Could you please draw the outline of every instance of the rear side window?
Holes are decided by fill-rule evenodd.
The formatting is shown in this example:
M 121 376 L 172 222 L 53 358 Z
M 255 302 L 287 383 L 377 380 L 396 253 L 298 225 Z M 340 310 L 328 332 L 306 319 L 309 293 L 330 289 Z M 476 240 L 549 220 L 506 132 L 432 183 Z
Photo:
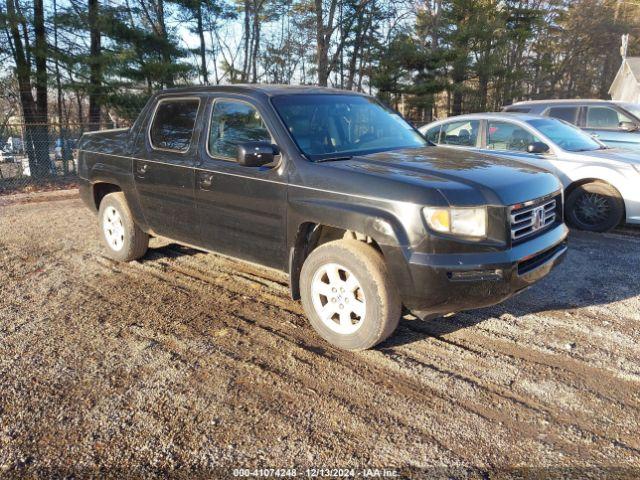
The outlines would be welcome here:
M 161 100 L 156 109 L 149 132 L 151 146 L 156 149 L 180 152 L 185 152 L 189 149 L 192 138 L 199 105 L 199 98 L 187 99 Z
M 439 143 L 449 145 L 472 147 L 476 146 L 476 142 L 480 124 L 479 120 L 472 120 L 468 121 L 459 121 L 443 124 Z
M 547 116 L 560 119 L 568 122 L 573 124 L 577 124 L 577 117 L 578 107 L 552 107 L 547 110 L 546 113 Z
M 436 144 L 440 143 L 439 138 L 440 130 L 441 126 L 439 125 L 438 125 L 427 130 L 424 135 L 426 139 L 435 144 Z
M 495 150 L 518 151 L 522 152 L 526 151 L 528 146 L 532 143 L 540 141 L 539 139 L 520 126 L 507 122 L 493 121 L 489 121 L 487 131 L 487 149 Z

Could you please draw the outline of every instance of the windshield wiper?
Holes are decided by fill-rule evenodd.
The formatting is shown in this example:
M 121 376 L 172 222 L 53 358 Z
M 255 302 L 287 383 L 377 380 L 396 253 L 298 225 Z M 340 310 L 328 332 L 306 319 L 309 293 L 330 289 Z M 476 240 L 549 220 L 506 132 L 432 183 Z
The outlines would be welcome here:
M 314 163 L 320 163 L 325 162 L 336 161 L 349 160 L 353 158 L 353 156 L 338 156 L 336 157 L 330 157 L 319 159 L 314 161 Z

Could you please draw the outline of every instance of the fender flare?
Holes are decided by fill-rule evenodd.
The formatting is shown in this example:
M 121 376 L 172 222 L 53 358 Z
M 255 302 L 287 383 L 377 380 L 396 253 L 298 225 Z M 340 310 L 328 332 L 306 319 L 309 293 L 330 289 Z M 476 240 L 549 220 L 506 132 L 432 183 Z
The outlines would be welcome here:
M 359 233 L 372 238 L 381 250 L 391 274 L 400 285 L 410 278 L 406 263 L 408 255 L 409 236 L 402 224 L 391 212 L 377 207 L 323 199 L 305 199 L 290 203 L 289 208 L 287 233 L 289 257 L 289 275 L 291 294 L 294 299 L 299 298 L 299 281 L 301 269 L 305 259 L 311 251 L 307 247 L 314 244 L 314 237 L 318 232 L 318 226 L 325 226 Z M 399 256 L 403 256 L 405 261 L 400 261 Z

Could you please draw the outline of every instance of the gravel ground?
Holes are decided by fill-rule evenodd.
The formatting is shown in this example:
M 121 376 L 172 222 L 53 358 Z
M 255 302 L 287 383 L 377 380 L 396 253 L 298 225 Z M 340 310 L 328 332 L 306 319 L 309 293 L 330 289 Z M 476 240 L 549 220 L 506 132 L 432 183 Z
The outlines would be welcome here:
M 568 260 L 538 285 L 504 304 L 431 321 L 404 320 L 393 338 L 371 352 L 349 353 L 333 349 L 316 336 L 305 319 L 299 303 L 289 300 L 285 278 L 260 268 L 156 240 L 144 260 L 121 265 L 106 258 L 94 216 L 74 196 L 46 193 L 35 196 L 3 197 L 0 210 L 0 477 L 99 476 L 126 477 L 171 476 L 221 478 L 231 476 L 234 468 L 297 468 L 299 477 L 307 467 L 392 468 L 402 477 L 497 478 L 533 474 L 546 476 L 639 478 L 640 474 L 640 235 L 634 231 L 608 234 L 572 233 Z

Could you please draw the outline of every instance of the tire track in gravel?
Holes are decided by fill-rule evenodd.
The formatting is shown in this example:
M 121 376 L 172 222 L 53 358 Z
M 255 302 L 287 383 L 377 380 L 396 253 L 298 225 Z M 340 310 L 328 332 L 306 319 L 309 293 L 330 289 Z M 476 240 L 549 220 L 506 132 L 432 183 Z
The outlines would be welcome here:
M 307 342 L 308 338 L 304 336 L 292 339 L 290 330 L 282 331 L 279 320 L 264 326 L 266 316 L 259 315 L 261 319 L 249 318 L 256 313 L 252 310 L 243 315 L 235 314 L 230 316 L 223 312 L 217 312 L 216 320 L 224 322 L 225 326 L 240 330 L 247 336 L 250 332 L 251 340 L 264 346 L 266 352 L 273 348 L 273 335 L 279 340 L 288 344 L 287 349 L 298 348 L 298 355 L 305 357 L 306 364 L 318 363 L 318 352 L 323 350 L 319 344 L 310 346 L 306 345 L 300 346 L 298 342 Z M 355 383 L 346 376 L 341 377 L 340 381 L 325 382 L 316 380 L 313 375 L 306 374 L 302 375 L 286 376 L 285 372 L 279 371 L 278 376 L 286 378 L 285 384 L 290 385 L 293 381 L 303 388 L 310 388 L 317 393 L 321 393 L 326 398 L 333 397 L 339 405 L 348 404 L 348 410 L 357 412 L 362 405 L 350 404 L 348 396 L 336 394 L 339 390 L 334 390 L 336 384 L 349 380 L 351 384 L 350 391 L 361 390 L 363 397 L 369 385 L 362 386 L 361 382 L 369 379 L 360 376 Z M 157 269 L 162 273 L 155 277 L 172 284 L 182 284 L 176 276 L 172 276 L 171 272 L 180 274 L 179 270 L 166 271 L 168 265 L 150 265 L 145 262 L 143 265 L 135 265 L 131 268 L 117 268 L 127 274 L 134 273 L 128 270 L 136 270 L 142 266 L 146 276 L 148 268 Z M 340 360 L 341 352 L 332 352 L 336 355 L 322 355 L 327 363 L 326 368 L 335 371 L 335 362 Z M 404 432 L 410 433 L 416 429 L 400 417 L 396 417 L 396 427 L 401 426 Z M 262 359 L 261 366 L 266 370 L 275 371 L 273 366 L 268 367 L 269 356 Z M 434 437 L 431 441 L 444 451 L 449 450 Z M 376 416 L 371 413 L 361 422 L 366 424 L 374 420 Z M 353 373 L 354 363 L 348 363 L 344 372 Z M 212 279 L 203 280 L 203 289 L 207 291 Z M 382 410 L 373 412 L 383 417 L 388 416 L 388 412 Z M 420 437 L 429 438 L 428 431 L 419 430 Z M 256 353 L 252 353 L 251 365 L 256 363 Z M 267 303 L 263 305 L 268 309 L 273 309 L 273 305 Z M 247 322 L 251 322 L 250 329 L 245 328 Z M 264 337 L 256 333 L 261 331 L 265 332 Z M 242 323 L 232 322 L 241 318 Z M 256 352 L 263 352 L 259 347 Z M 241 358 L 233 357 L 239 362 Z M 416 400 L 409 398 L 410 403 Z M 221 287 L 216 282 L 215 287 Z M 227 288 L 228 284 L 222 287 Z M 190 278 L 193 276 L 185 275 Z M 408 391 L 412 392 L 411 387 Z
M 91 452 L 78 426 L 97 424 L 104 415 L 125 421 L 125 428 L 109 420 L 110 434 L 101 440 L 109 451 L 132 451 L 139 462 L 154 459 L 136 450 L 139 442 L 165 453 L 158 457 L 163 463 L 172 456 L 194 466 L 194 438 L 205 435 L 213 445 L 233 445 L 232 459 L 268 457 L 308 462 L 418 466 L 575 465 L 640 465 L 640 453 L 634 432 L 640 418 L 633 360 L 619 365 L 605 352 L 616 347 L 625 358 L 637 352 L 632 342 L 637 336 L 637 322 L 625 314 L 615 321 L 626 300 L 613 304 L 613 311 L 577 304 L 572 311 L 579 324 L 542 301 L 538 290 L 510 301 L 507 308 L 496 307 L 429 322 L 403 321 L 395 337 L 376 350 L 355 354 L 332 349 L 312 332 L 298 303 L 291 302 L 284 277 L 259 267 L 173 245 L 151 249 L 142 261 L 122 265 L 102 257 L 95 232 L 80 238 L 81 246 L 74 245 L 76 230 L 94 224 L 89 214 L 76 215 L 71 227 L 60 220 L 63 213 L 79 208 L 79 202 L 57 202 L 53 208 L 37 203 L 12 212 L 36 212 L 49 219 L 62 240 L 54 246 L 34 235 L 36 224 L 16 237 L 27 243 L 9 243 L 0 252 L 0 262 L 10 267 L 0 276 L 8 292 L 37 292 L 33 302 L 16 297 L 9 303 L 34 319 L 7 338 L 2 332 L 17 325 L 2 321 L 5 305 L 0 305 L 0 347 L 14 345 L 32 329 L 46 334 L 50 324 L 71 337 L 51 340 L 51 347 L 69 360 L 74 347 L 90 356 L 76 374 L 85 377 L 61 377 L 58 411 L 67 416 L 85 402 L 93 405 L 79 425 L 33 423 L 30 435 L 38 438 L 57 433 L 60 452 L 70 441 Z M 598 247 L 598 236 L 576 239 L 576 256 L 568 258 L 569 272 L 587 269 L 580 256 Z M 3 358 L 1 376 L 26 391 L 30 385 L 15 374 L 25 358 Z M 11 275 L 32 267 L 34 260 L 27 250 L 35 242 L 36 261 L 47 266 L 35 283 Z M 152 439 L 127 429 L 126 423 L 143 422 L 154 426 Z M 50 387 L 36 384 L 27 400 L 32 403 Z M 64 312 L 68 319 L 48 319 L 43 306 Z M 621 251 L 627 239 L 620 235 L 605 239 Z M 88 390 L 89 374 L 98 375 L 99 388 Z M 562 350 L 562 342 L 576 340 L 578 349 Z M 584 327 L 607 318 L 612 326 Z M 214 430 L 205 427 L 218 416 L 221 422 Z M 613 328 L 620 329 L 619 339 L 606 337 Z M 68 272 L 66 280 L 52 280 L 59 271 Z M 553 337 L 538 336 L 545 328 L 553 329 Z M 176 409 L 172 420 L 163 415 L 166 409 Z M 27 437 L 19 437 L 21 448 L 30 445 Z M 10 393 L 13 404 L 18 408 L 20 397 Z M 159 396 L 164 387 L 171 396 Z M 216 456 L 225 452 L 211 447 Z
M 472 388 L 485 390 L 489 397 L 495 396 L 515 404 L 524 409 L 530 409 L 540 413 L 550 414 L 542 403 L 529 403 L 523 398 L 516 398 L 511 394 L 496 390 L 486 385 L 476 378 L 465 377 L 454 372 L 440 369 L 430 362 L 427 367 L 431 369 L 435 369 L 442 378 L 439 380 L 446 380 L 448 376 L 464 383 L 470 384 Z M 519 422 L 511 422 L 509 417 L 499 415 L 492 415 L 492 408 L 484 408 L 482 402 L 460 402 L 457 396 L 446 395 L 432 385 L 429 385 L 431 389 L 430 394 L 439 396 L 444 401 L 452 401 L 462 408 L 481 417 L 489 422 L 498 421 L 516 426 Z M 593 431 L 585 430 L 585 426 L 577 427 L 567 417 L 561 418 L 556 415 L 551 418 L 564 424 L 565 428 L 576 427 L 583 434 L 595 435 Z M 163 264 L 163 273 L 167 273 L 165 267 L 170 268 L 174 271 L 193 278 L 193 274 L 184 268 L 173 265 Z M 413 363 L 413 372 L 415 375 L 416 366 L 425 367 L 423 363 L 412 357 L 412 362 L 408 362 L 409 357 L 394 359 L 402 364 Z M 209 276 L 200 274 L 195 277 L 206 283 L 218 280 Z M 408 390 L 414 392 L 419 385 L 410 384 Z M 622 443 L 620 446 L 634 452 L 634 448 Z M 534 437 L 536 432 L 532 432 L 529 437 Z M 562 438 L 561 432 L 555 437 Z M 610 439 L 603 438 L 604 443 Z M 602 437 L 601 433 L 598 437 Z

